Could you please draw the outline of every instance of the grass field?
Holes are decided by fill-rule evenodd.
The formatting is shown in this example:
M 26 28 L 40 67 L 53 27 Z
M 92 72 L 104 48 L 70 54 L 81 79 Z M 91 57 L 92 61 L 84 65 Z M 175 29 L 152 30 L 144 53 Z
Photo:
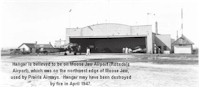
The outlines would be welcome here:
M 167 55 L 153 55 L 131 54 L 92 54 L 88 56 L 84 55 L 75 55 L 77 56 L 71 55 L 66 56 L 60 55 L 42 55 L 38 56 L 36 55 L 14 56 L 1 56 L 1 71 L 2 75 L 1 76 L 3 80 L 1 83 L 1 86 L 12 87 L 19 87 L 42 86 L 49 86 L 49 82 L 55 80 L 49 79 L 39 79 L 17 80 L 11 80 L 9 76 L 16 75 L 26 75 L 30 74 L 33 75 L 37 75 L 38 73 L 12 73 L 12 70 L 16 68 L 19 69 L 77 69 L 75 68 L 82 69 L 103 69 L 101 68 L 110 69 L 126 69 L 130 72 L 121 74 L 122 73 L 72 73 L 39 73 L 43 75 L 73 75 L 77 76 L 82 75 L 92 75 L 96 76 L 105 75 L 109 76 L 116 75 L 127 75 L 125 76 L 131 75 L 131 79 L 126 80 L 114 79 L 95 79 L 81 80 L 59 79 L 55 81 L 62 82 L 68 82 L 72 81 L 74 82 L 79 81 L 83 81 L 90 82 L 89 86 L 100 86 L 125 87 L 129 86 L 140 87 L 199 87 L 199 73 L 198 56 L 181 55 L 183 56 L 173 55 L 167 57 Z M 48 61 L 56 62 L 121 62 L 129 62 L 130 66 L 126 67 L 120 67 L 122 66 L 114 67 L 110 66 L 104 67 L 86 66 L 72 67 L 74 66 L 69 67 L 65 66 L 46 66 L 18 67 L 12 66 L 12 62 L 39 62 L 50 62 Z

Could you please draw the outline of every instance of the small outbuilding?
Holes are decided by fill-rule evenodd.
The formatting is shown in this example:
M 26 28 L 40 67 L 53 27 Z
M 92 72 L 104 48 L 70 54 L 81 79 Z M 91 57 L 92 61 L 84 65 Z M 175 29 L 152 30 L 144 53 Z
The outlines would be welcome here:
M 36 45 L 36 49 L 40 51 L 41 53 L 42 51 L 53 52 L 54 50 L 54 48 L 51 44 L 51 43 L 47 44 L 38 44 Z
M 21 50 L 19 51 L 30 53 L 35 53 L 36 50 L 35 45 L 37 44 L 33 43 L 24 43 L 22 44 L 17 48 Z
M 46 51 L 47 52 L 53 52 L 54 51 L 54 47 L 50 44 L 52 43 L 46 44 L 37 44 L 37 42 L 35 43 L 24 43 L 19 46 L 18 49 L 20 49 L 21 52 L 26 53 L 33 53 Z
M 194 43 L 187 38 L 183 35 L 182 36 L 172 43 L 172 47 L 174 51 L 175 54 L 192 54 L 193 46 Z

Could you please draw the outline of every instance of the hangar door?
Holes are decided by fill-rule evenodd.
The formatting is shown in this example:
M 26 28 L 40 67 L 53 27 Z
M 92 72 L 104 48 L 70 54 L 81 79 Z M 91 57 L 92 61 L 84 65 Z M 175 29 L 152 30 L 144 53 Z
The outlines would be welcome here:
M 78 43 L 82 48 L 81 47 L 82 51 L 80 52 L 84 52 L 86 51 L 86 47 L 90 47 L 91 51 L 91 52 L 96 53 L 122 53 L 122 49 L 126 47 L 133 49 L 135 49 L 135 47 L 139 46 L 143 49 L 146 48 L 146 37 L 119 37 L 117 38 L 70 38 L 70 43 Z

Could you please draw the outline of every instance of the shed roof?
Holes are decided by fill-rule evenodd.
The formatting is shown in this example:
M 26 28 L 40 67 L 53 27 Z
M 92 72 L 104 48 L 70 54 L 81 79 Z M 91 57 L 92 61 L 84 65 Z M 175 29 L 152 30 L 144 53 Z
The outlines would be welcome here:
M 183 35 L 182 36 L 172 43 L 172 45 L 181 45 L 179 44 L 186 45 L 190 45 L 195 44 Z
M 50 44 L 37 44 L 36 47 L 39 48 L 52 48 L 54 47 Z

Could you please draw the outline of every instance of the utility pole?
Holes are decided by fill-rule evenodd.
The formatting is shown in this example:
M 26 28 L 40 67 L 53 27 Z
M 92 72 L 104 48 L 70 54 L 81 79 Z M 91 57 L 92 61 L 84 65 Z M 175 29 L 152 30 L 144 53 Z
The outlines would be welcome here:
M 72 9 L 70 9 L 69 12 L 69 28 L 71 28 L 71 16 L 70 15 L 72 14 L 70 14 L 72 11 Z
M 178 40 L 178 29 L 177 31 L 177 36 L 176 36 Z
M 183 36 L 183 8 L 181 8 L 181 30 Z
M 159 22 L 155 21 L 155 32 L 157 36 L 158 34 L 158 23 Z
M 158 33 L 158 24 L 157 20 L 156 15 L 155 13 L 149 13 L 148 11 L 147 16 L 147 25 L 152 25 L 152 28 L 155 29 L 156 36 Z M 151 16 L 150 23 L 149 20 L 149 16 Z M 153 27 L 153 25 L 154 25 L 154 26 Z
M 154 17 L 154 21 L 155 19 L 156 14 L 154 13 L 149 13 L 148 11 L 147 16 L 147 25 L 149 25 L 149 16 L 154 16 L 153 19 Z M 150 21 L 150 23 L 151 23 L 151 22 Z M 152 17 L 151 17 L 151 18 L 152 18 Z

